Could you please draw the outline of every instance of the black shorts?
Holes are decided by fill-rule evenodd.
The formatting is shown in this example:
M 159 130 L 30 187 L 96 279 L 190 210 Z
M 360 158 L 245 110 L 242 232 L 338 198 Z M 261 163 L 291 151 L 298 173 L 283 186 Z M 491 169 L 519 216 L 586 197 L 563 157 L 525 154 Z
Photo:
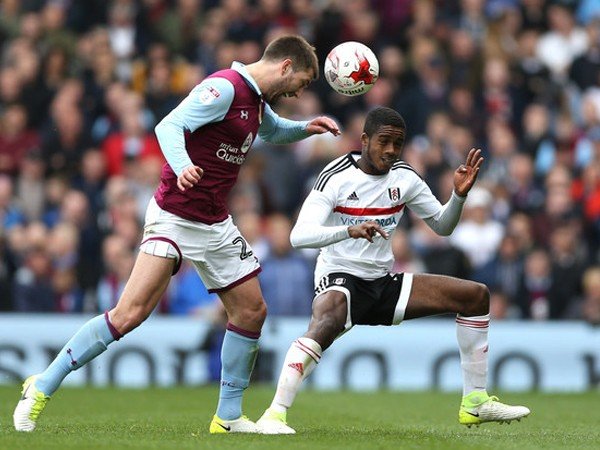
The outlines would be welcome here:
M 315 291 L 315 298 L 327 291 L 335 290 L 344 293 L 347 299 L 348 311 L 345 329 L 349 329 L 355 325 L 398 325 L 403 319 L 412 286 L 413 273 L 390 274 L 374 280 L 364 280 L 353 275 L 339 272 L 340 273 L 331 273 L 321 279 Z

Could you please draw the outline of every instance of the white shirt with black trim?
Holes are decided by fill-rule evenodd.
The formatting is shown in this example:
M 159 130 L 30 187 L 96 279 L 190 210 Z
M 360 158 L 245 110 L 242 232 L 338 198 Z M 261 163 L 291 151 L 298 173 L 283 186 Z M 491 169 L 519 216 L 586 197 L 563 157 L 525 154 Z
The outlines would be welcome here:
M 321 248 L 315 271 L 315 286 L 323 276 L 333 272 L 345 272 L 368 280 L 384 276 L 391 270 L 393 259 L 390 241 L 376 234 L 373 244 L 365 239 L 352 239 L 348 233 L 348 227 L 367 221 L 377 221 L 390 237 L 407 207 L 426 222 L 437 234 L 449 235 L 459 221 L 465 199 L 453 193 L 451 198 L 444 206 L 437 200 L 426 183 L 407 163 L 400 161 L 394 164 L 391 170 L 385 175 L 368 175 L 357 166 L 361 154 L 357 152 L 348 154 L 333 161 L 324 168 L 303 205 L 291 234 L 292 246 L 299 248 Z

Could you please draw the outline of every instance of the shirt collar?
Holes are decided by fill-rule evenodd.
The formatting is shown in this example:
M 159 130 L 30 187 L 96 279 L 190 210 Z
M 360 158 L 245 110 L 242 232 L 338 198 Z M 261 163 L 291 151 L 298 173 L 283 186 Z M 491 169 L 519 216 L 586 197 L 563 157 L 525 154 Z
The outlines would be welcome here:
M 241 74 L 245 80 L 253 89 L 260 96 L 262 95 L 261 91 L 253 77 L 249 73 L 243 63 L 236 61 L 234 61 L 231 66 L 231 68 Z

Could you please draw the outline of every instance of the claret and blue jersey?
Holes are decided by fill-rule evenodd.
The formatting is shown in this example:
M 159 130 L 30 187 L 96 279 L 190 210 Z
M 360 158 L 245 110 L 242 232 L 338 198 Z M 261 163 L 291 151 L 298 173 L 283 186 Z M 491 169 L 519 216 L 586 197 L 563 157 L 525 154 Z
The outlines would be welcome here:
M 236 181 L 241 165 L 245 160 L 257 135 L 269 142 L 282 144 L 296 141 L 307 137 L 306 127 L 309 122 L 289 120 L 279 117 L 263 99 L 259 87 L 242 64 L 234 63 L 232 68 L 214 73 L 194 88 L 180 104 L 158 124 L 155 131 L 167 162 L 163 168 L 160 185 L 155 194 L 155 199 L 161 208 L 186 219 L 211 224 L 223 221 L 228 217 L 227 197 Z M 185 168 L 193 164 L 202 167 L 204 174 L 198 185 L 184 192 L 177 189 L 177 178 Z

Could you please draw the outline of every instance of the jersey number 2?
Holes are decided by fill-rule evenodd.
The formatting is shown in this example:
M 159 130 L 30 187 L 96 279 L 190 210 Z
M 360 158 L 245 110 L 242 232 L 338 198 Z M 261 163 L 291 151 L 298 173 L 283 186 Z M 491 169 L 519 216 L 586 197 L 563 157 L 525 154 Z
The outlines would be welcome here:
M 240 259 L 243 260 L 253 255 L 253 251 L 251 249 L 248 253 L 247 248 L 247 244 L 245 240 L 241 237 L 237 236 L 232 242 L 234 245 L 241 244 Z

